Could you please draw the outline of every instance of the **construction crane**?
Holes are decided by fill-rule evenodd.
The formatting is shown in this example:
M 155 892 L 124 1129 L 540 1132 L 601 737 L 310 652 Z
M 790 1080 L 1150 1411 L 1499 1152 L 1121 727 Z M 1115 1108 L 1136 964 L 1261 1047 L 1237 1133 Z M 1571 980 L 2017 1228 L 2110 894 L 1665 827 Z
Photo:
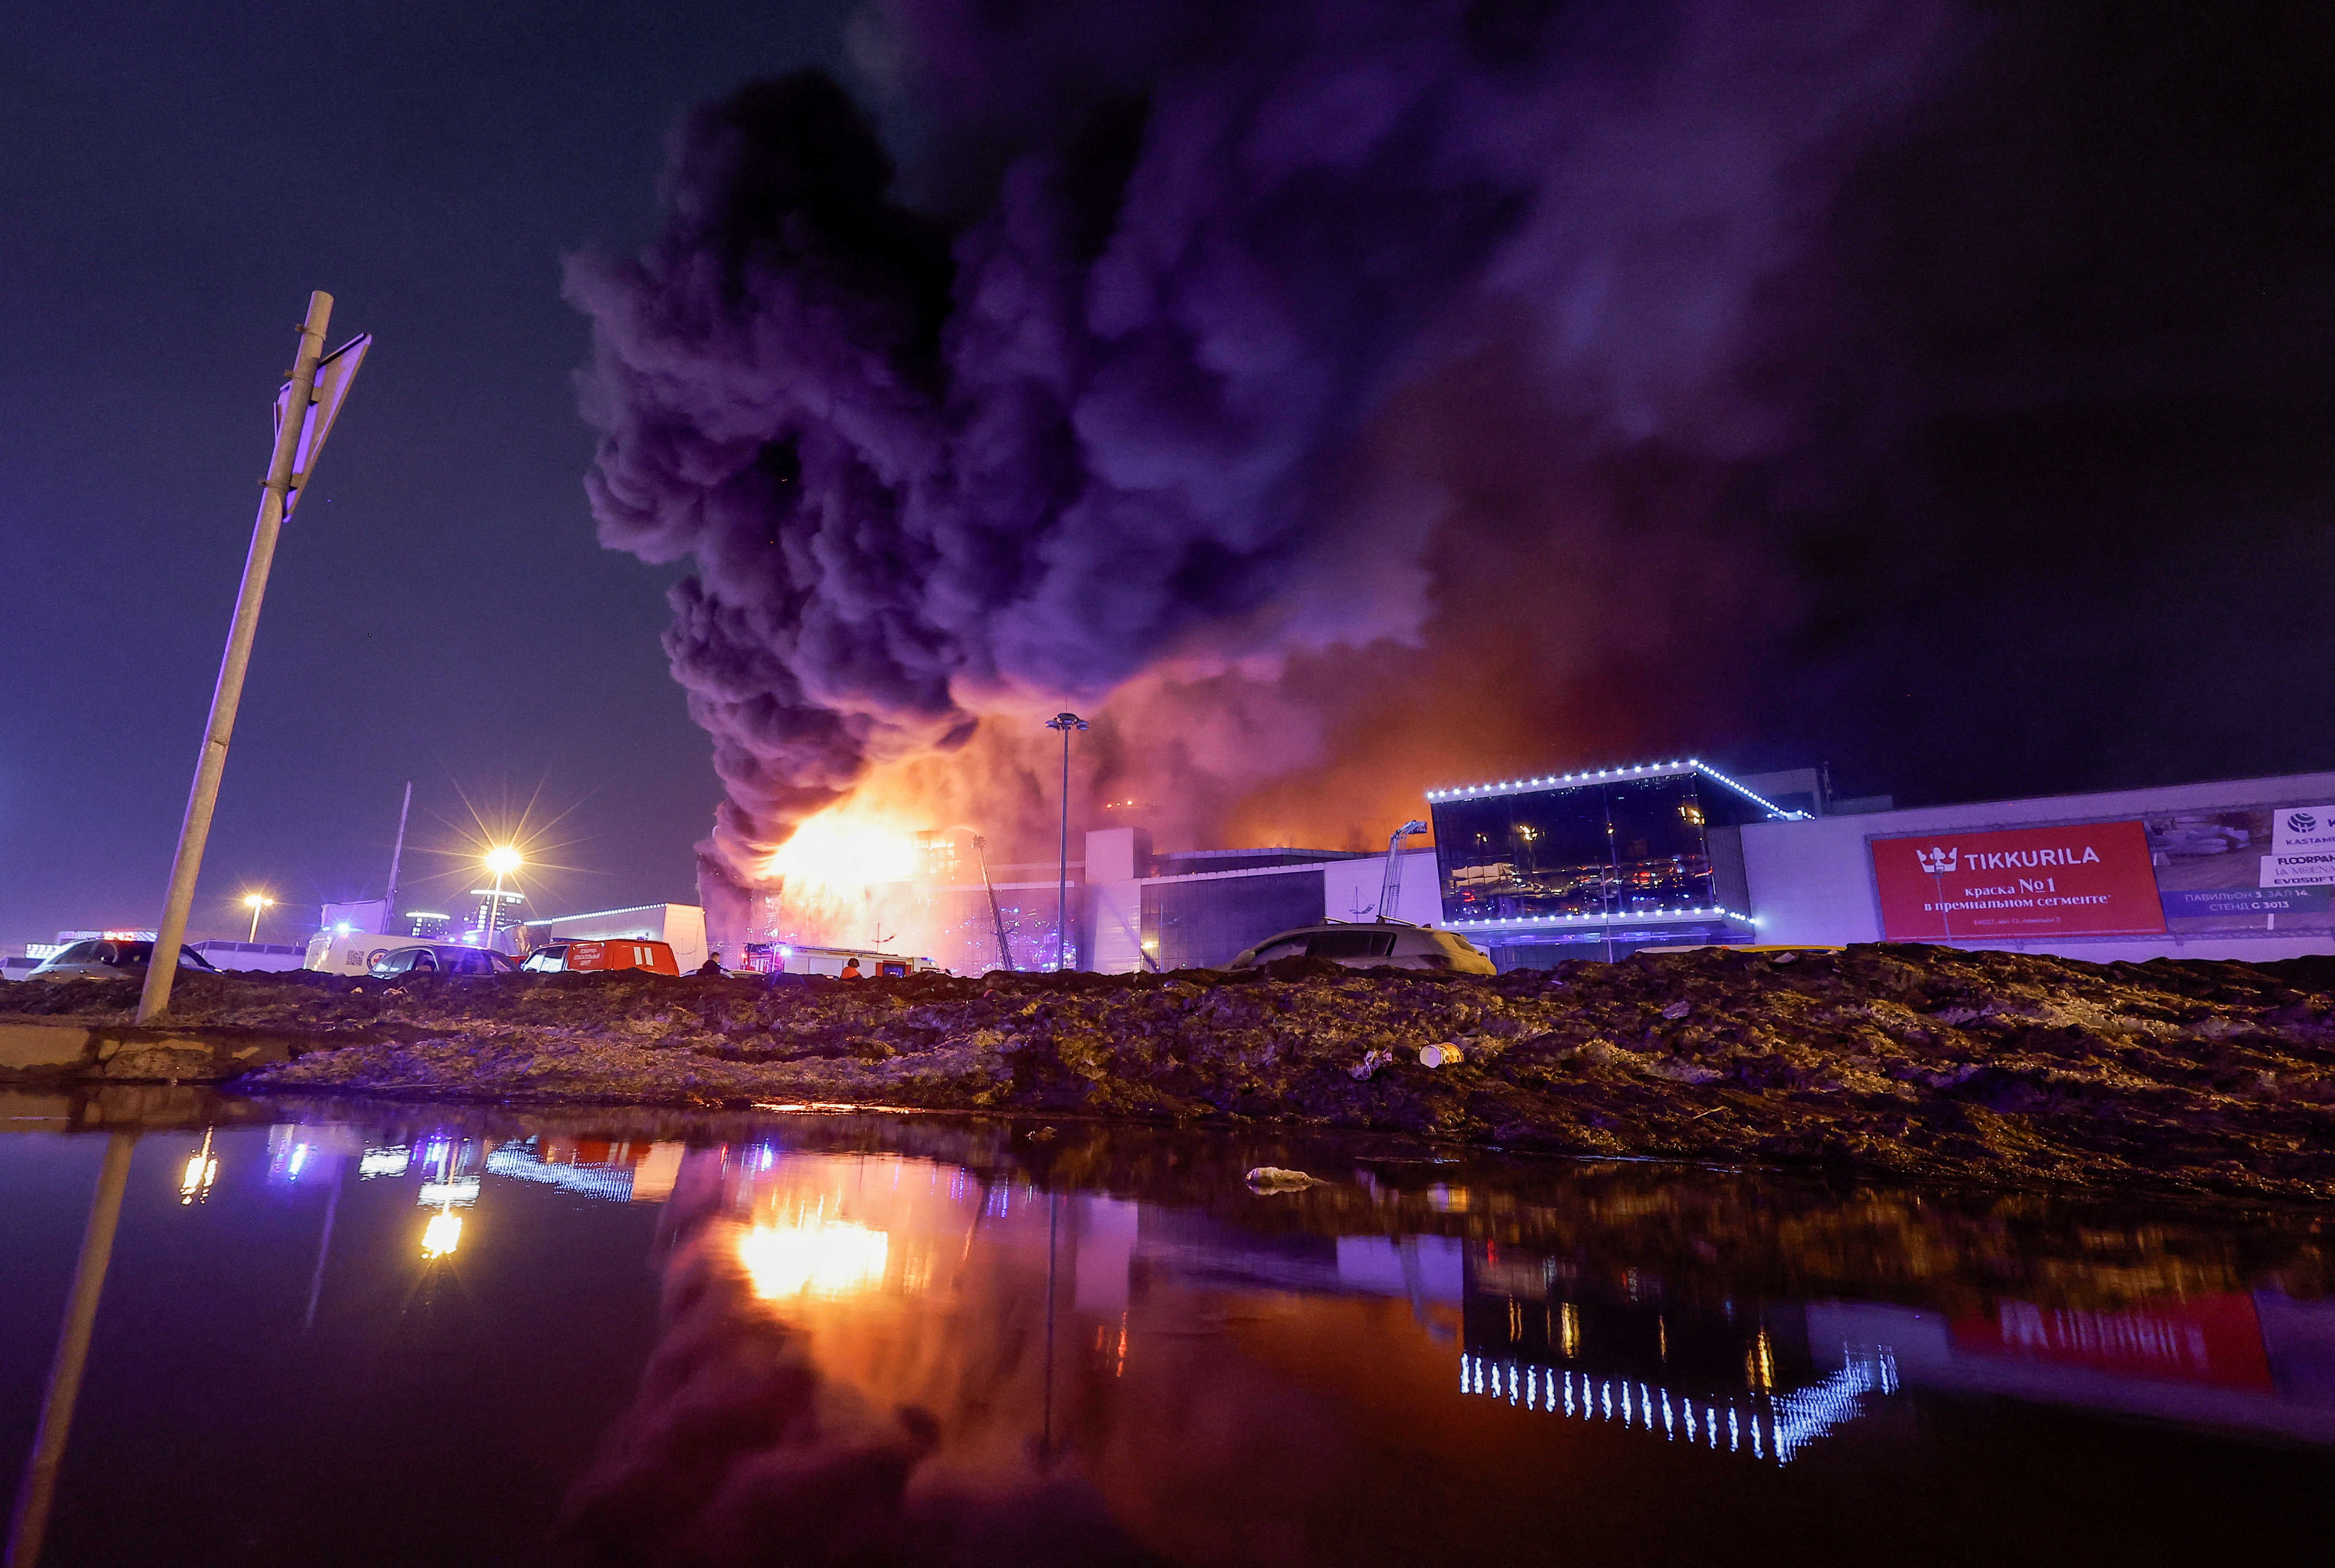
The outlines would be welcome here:
M 991 881 L 985 857 L 985 837 L 974 835 L 972 841 L 976 852 L 992 914 L 1001 967 L 1010 972 L 1015 968 L 1010 951 L 1001 909 Z
M 1393 920 L 1400 886 L 1400 860 L 1404 840 L 1410 837 L 1427 832 L 1428 824 L 1412 818 L 1390 836 L 1384 876 L 1378 908 L 1377 919 L 1381 922 Z

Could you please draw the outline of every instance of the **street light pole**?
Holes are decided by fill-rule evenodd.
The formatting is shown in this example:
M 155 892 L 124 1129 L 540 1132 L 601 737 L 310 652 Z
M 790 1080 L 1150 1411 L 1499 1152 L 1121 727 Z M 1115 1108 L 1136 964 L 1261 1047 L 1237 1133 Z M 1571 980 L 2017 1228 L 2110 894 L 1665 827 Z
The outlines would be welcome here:
M 252 920 L 247 942 L 254 944 L 257 941 L 257 928 L 263 909 L 272 905 L 273 900 L 264 895 L 256 894 L 246 896 L 245 902 L 252 910 Z
M 263 494 L 179 842 L 163 910 L 135 1021 L 149 1023 L 168 1005 L 256 633 L 256 625 L 286 506 L 333 305 L 330 294 L 313 291 L 290 380 L 289 394 L 263 489 Z
M 523 863 L 519 851 L 509 847 L 499 847 L 490 850 L 485 859 L 485 866 L 495 873 L 495 881 L 481 941 L 482 950 L 493 947 L 503 896 L 505 876 Z
M 1067 835 L 1070 739 L 1072 731 L 1089 730 L 1090 724 L 1074 713 L 1065 711 L 1047 721 L 1046 727 L 1061 731 L 1062 738 L 1061 817 L 1057 930 L 1058 934 L 1057 973 L 1066 967 L 1067 915 Z

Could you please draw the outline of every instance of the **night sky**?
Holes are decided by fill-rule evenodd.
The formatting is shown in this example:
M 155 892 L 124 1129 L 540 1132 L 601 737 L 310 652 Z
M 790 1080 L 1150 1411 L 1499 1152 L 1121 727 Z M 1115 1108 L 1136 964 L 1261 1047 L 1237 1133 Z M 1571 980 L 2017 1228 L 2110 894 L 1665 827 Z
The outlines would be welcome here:
M 529 888 L 557 911 L 695 896 L 690 848 L 720 792 L 658 649 L 667 573 L 597 547 L 579 481 L 593 448 L 570 382 L 586 352 L 586 324 L 559 296 L 561 256 L 582 247 L 635 245 L 650 226 L 665 131 L 688 106 L 760 69 L 843 61 L 838 16 L 827 6 L 646 3 L 372 5 L 302 4 L 16 5 L 0 8 L 0 943 L 50 940 L 55 930 L 154 924 L 269 450 L 268 407 L 312 288 L 336 295 L 332 342 L 368 330 L 377 344 L 276 561 L 194 916 L 196 934 L 243 934 L 233 895 L 255 884 L 293 905 L 273 929 L 301 941 L 321 900 L 382 893 L 403 781 L 416 785 L 404 885 L 416 906 L 473 886 L 449 856 L 478 837 L 465 795 L 494 823 L 533 799 L 562 873 Z
M 1692 0 L 1018 6 L 889 0 L 877 6 L 237 7 L 12 7 L 0 24 L 0 943 L 154 920 L 266 452 L 266 408 L 309 288 L 338 296 L 333 335 L 379 339 L 278 559 L 195 915 L 198 934 L 239 931 L 235 895 L 265 885 L 298 935 L 317 900 L 379 893 L 402 783 L 417 785 L 404 903 L 445 902 L 471 884 L 457 857 L 529 808 L 553 872 L 528 886 L 545 909 L 696 897 L 696 845 L 728 788 L 733 865 L 904 750 L 963 743 L 973 715 L 1100 704 L 1078 790 L 1196 802 L 1167 837 L 1368 842 L 1429 785 L 1691 752 L 1749 769 L 1829 761 L 1838 790 L 1915 803 L 2328 769 L 2335 647 L 2335 24 L 2311 5 L 1818 4 L 1772 11 Z M 989 723 L 961 753 L 954 795 L 1042 805 L 1037 750 Z M 660 644 L 680 582 L 694 722 Z

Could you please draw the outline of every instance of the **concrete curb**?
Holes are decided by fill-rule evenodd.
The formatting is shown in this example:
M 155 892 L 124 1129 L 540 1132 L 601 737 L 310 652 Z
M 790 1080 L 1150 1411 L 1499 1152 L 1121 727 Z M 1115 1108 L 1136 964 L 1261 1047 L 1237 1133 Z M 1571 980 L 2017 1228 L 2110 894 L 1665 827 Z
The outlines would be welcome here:
M 0 1083 L 148 1082 L 216 1083 L 232 1079 L 260 1066 L 291 1060 L 310 1045 L 295 1038 L 228 1028 L 184 1028 L 11 1021 L 0 1023 Z

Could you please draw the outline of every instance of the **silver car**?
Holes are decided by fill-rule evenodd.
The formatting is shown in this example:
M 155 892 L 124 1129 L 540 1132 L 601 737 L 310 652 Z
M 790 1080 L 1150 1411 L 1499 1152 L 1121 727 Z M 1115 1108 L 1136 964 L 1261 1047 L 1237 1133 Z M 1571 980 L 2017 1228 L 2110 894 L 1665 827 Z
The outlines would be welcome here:
M 24 978 L 29 981 L 62 981 L 90 978 L 107 978 L 143 972 L 150 962 L 155 944 L 148 941 L 83 940 L 72 944 L 32 970 Z M 217 973 L 217 967 L 182 944 L 178 954 L 180 970 Z
M 1235 970 L 1257 967 L 1281 959 L 1302 956 L 1326 958 L 1347 967 L 1368 968 L 1380 966 L 1483 975 L 1497 973 L 1490 956 L 1453 933 L 1392 921 L 1353 923 L 1327 921 L 1281 933 L 1238 954 L 1228 967 Z
M 370 973 L 376 978 L 390 978 L 411 973 L 441 973 L 459 977 L 515 973 L 518 966 L 509 957 L 498 952 L 456 944 L 412 944 L 392 947 L 372 960 Z

